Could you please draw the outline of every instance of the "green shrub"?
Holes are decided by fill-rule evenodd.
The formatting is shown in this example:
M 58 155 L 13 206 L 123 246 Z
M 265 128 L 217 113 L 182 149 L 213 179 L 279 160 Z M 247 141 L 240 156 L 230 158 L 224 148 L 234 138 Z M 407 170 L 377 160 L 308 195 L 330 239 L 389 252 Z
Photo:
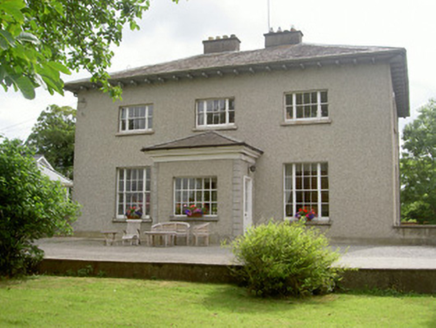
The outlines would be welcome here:
M 72 230 L 70 223 L 75 220 L 80 206 L 66 197 L 66 192 L 59 182 L 51 181 L 40 172 L 33 157 L 33 152 L 27 147 L 22 145 L 20 141 L 4 139 L 0 144 L 0 276 L 14 276 L 29 273 L 43 257 L 43 251 L 33 244 L 35 240 L 44 237 L 50 237 L 57 233 L 67 234 Z
M 340 258 L 339 252 L 328 249 L 328 239 L 314 228 L 306 228 L 303 222 L 287 223 L 288 222 L 278 223 L 269 222 L 249 229 L 245 234 L 238 237 L 232 243 L 232 249 L 237 260 L 243 263 L 243 268 L 233 271 L 248 288 L 252 293 L 258 296 L 302 296 L 332 292 L 340 279 L 341 268 L 335 268 L 331 265 Z

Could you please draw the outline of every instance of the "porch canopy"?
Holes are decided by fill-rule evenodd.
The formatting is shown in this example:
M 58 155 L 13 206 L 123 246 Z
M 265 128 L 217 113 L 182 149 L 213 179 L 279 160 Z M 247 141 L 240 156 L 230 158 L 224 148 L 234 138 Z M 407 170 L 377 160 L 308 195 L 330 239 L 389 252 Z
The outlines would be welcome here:
M 256 159 L 262 155 L 263 151 L 248 144 L 242 141 L 237 140 L 214 131 L 209 131 L 203 133 L 152 146 L 142 148 L 141 151 L 148 153 L 152 158 L 155 163 L 160 162 L 191 160 L 229 159 L 241 159 L 254 165 Z

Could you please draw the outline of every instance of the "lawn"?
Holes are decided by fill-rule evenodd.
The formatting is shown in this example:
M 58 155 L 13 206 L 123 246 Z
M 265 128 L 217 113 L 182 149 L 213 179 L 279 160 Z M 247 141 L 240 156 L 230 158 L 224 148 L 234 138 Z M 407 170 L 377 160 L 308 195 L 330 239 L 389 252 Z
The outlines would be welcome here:
M 231 285 L 204 284 L 180 282 L 121 279 L 36 276 L 21 280 L 0 281 L 0 327 L 205 327 L 436 327 L 436 298 L 431 295 L 403 295 L 384 293 L 344 293 L 313 297 L 305 299 L 261 299 L 250 297 L 243 288 Z

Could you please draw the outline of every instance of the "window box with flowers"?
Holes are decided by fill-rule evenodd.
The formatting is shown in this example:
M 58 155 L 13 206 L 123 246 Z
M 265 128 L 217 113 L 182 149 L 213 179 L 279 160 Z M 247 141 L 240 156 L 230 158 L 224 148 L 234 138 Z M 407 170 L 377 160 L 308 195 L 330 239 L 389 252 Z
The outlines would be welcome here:
M 200 207 L 195 206 L 197 205 L 192 205 L 188 207 L 189 206 L 184 205 L 184 208 L 183 213 L 187 215 L 187 217 L 203 217 L 204 214 L 207 214 L 207 209 Z
M 309 221 L 309 222 L 317 216 L 315 211 L 314 209 L 310 209 L 310 210 L 305 207 L 302 208 L 301 207 L 295 215 L 295 219 L 296 218 L 299 220 Z
M 142 210 L 140 207 L 134 206 L 132 206 L 128 208 L 125 214 L 128 220 L 141 220 L 143 215 Z

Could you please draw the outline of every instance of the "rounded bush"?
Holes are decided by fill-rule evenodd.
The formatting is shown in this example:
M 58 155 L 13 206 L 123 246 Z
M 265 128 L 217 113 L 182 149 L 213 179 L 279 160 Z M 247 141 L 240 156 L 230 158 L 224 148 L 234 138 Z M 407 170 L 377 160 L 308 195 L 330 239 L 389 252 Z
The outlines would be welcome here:
M 245 234 L 238 237 L 232 243 L 232 250 L 238 261 L 243 264 L 242 268 L 233 271 L 248 288 L 251 292 L 258 296 L 274 296 L 278 295 L 289 296 L 302 296 L 332 292 L 340 279 L 340 273 L 344 270 L 331 265 L 341 257 L 339 253 L 330 249 L 328 243 L 328 239 L 314 228 L 307 228 L 303 222 L 288 223 L 288 222 L 277 223 L 271 222 L 250 228 Z

